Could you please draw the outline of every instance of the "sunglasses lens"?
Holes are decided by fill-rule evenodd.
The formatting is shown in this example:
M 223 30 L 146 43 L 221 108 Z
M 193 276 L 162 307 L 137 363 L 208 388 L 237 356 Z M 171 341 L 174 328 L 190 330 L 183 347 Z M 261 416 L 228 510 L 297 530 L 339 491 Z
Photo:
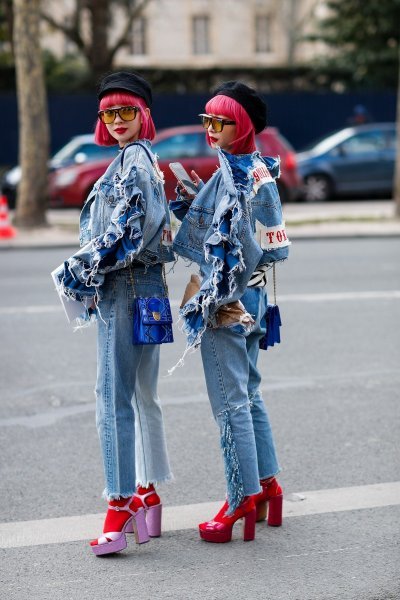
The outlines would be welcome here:
M 210 118 L 206 116 L 201 116 L 202 124 L 203 128 L 206 129 L 209 127 L 210 123 Z
M 116 110 L 108 109 L 110 110 L 105 110 L 100 112 L 99 114 L 101 121 L 105 124 L 110 124 L 114 122 L 116 114 Z
M 130 106 L 131 107 L 123 107 L 119 109 L 119 114 L 122 120 L 127 121 L 131 121 L 135 119 L 136 114 L 136 110 L 135 108 Z
M 213 118 L 212 120 L 211 118 L 212 129 L 217 133 L 221 132 L 223 128 L 223 123 L 221 119 Z

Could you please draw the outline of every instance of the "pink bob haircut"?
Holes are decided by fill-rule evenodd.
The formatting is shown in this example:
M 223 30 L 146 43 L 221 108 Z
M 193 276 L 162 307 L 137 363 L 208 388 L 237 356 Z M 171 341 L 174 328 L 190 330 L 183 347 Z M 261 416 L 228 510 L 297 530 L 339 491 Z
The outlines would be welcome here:
M 221 94 L 213 97 L 206 104 L 205 109 L 208 114 L 222 115 L 236 122 L 236 139 L 234 140 L 231 153 L 234 154 L 248 154 L 256 151 L 255 136 L 255 130 L 252 122 L 248 114 L 242 106 L 234 99 Z M 207 130 L 206 136 L 208 144 L 211 145 Z
M 112 92 L 100 99 L 99 110 L 103 110 L 113 106 L 125 106 L 130 105 L 139 107 L 142 123 L 139 135 L 139 139 L 146 139 L 150 140 L 154 139 L 156 133 L 154 123 L 150 114 L 148 117 L 144 109 L 148 108 L 144 100 L 140 97 L 128 92 L 119 91 L 121 92 Z M 118 144 L 117 140 L 110 135 L 105 124 L 98 119 L 96 125 L 94 139 L 96 144 L 104 146 L 110 146 Z

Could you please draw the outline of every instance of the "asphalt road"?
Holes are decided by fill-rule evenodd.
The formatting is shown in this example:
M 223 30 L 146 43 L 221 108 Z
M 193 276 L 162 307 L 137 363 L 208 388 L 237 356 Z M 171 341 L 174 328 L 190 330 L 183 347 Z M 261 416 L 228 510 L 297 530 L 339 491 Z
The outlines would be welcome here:
M 293 245 L 290 261 L 278 267 L 278 301 L 283 319 L 282 344 L 262 353 L 263 394 L 270 413 L 282 468 L 280 479 L 286 492 L 288 516 L 282 528 L 274 529 L 258 524 L 256 542 L 244 544 L 238 527 L 232 544 L 216 545 L 199 542 L 196 530 L 178 523 L 186 506 L 217 501 L 225 496 L 217 430 L 208 405 L 199 352 L 187 357 L 185 365 L 168 378 L 167 372 L 183 353 L 184 337 L 175 325 L 176 344 L 163 347 L 159 392 L 163 403 L 169 446 L 175 481 L 161 488 L 164 505 L 170 507 L 175 524 L 160 538 L 140 547 L 130 544 L 125 552 L 102 560 L 91 555 L 85 540 L 68 531 L 71 541 L 62 542 L 62 517 L 91 515 L 105 510 L 100 496 L 103 482 L 94 417 L 95 329 L 73 333 L 66 321 L 48 273 L 71 253 L 69 249 L 7 250 L 0 253 L 0 377 L 0 442 L 1 464 L 0 487 L 0 597 L 10 600 L 138 598 L 225 599 L 264 598 L 268 600 L 400 600 L 400 497 L 388 499 L 400 480 L 399 448 L 400 268 L 400 238 L 318 241 L 300 241 Z M 168 278 L 175 312 L 191 269 L 180 262 Z M 37 524 L 42 531 L 55 526 L 55 543 L 43 543 L 40 537 L 27 542 L 23 535 Z M 323 499 L 321 510 L 306 509 L 316 489 Z M 372 492 L 377 483 L 378 501 Z M 334 508 L 340 497 L 343 507 Z M 202 519 L 214 516 L 204 511 Z

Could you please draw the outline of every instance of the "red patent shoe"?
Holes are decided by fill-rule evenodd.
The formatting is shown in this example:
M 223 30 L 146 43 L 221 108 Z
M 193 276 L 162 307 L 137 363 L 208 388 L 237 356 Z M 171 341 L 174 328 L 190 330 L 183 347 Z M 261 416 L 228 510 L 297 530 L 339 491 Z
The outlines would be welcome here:
M 243 541 L 253 541 L 255 537 L 256 509 L 253 495 L 245 498 L 238 508 L 234 511 L 232 515 L 225 515 L 229 508 L 227 501 L 212 521 L 199 524 L 199 531 L 201 539 L 209 542 L 222 543 L 231 541 L 232 535 L 232 529 L 235 522 L 243 517 Z
M 257 522 L 267 519 L 268 526 L 282 526 L 283 494 L 282 489 L 275 477 L 274 477 L 259 481 L 262 488 L 260 493 L 253 496 L 256 507 L 256 518 Z

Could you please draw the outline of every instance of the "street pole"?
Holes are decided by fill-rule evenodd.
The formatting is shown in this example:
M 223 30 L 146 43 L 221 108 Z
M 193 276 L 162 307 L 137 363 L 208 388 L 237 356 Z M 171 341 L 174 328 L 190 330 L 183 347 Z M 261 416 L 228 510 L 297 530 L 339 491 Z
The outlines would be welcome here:
M 395 166 L 394 187 L 395 217 L 400 218 L 400 50 L 399 52 L 399 74 L 397 96 L 397 144 L 396 161 Z

